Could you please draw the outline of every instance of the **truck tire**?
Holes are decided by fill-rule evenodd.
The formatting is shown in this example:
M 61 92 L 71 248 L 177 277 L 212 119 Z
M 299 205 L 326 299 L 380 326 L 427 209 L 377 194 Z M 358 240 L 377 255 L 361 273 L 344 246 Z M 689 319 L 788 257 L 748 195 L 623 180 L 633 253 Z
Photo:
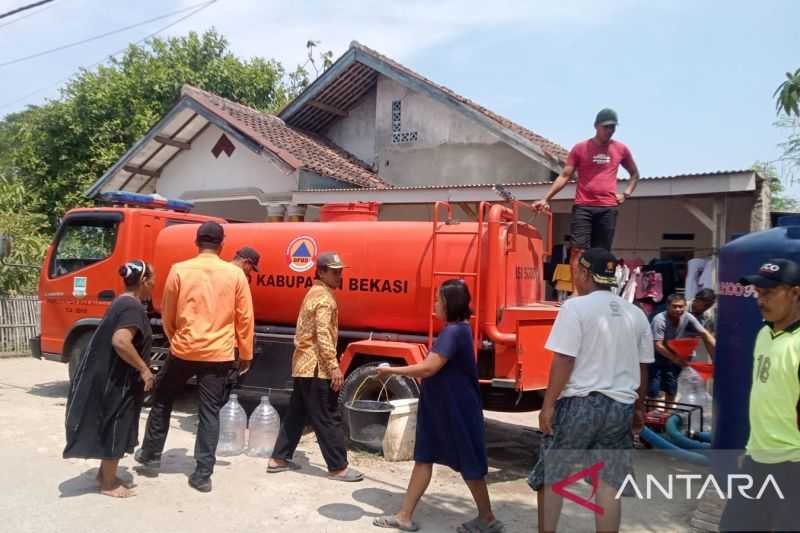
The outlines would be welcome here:
M 69 357 L 68 364 L 68 375 L 71 384 L 77 371 L 82 356 L 92 337 L 94 330 L 86 330 L 78 335 L 70 345 L 67 352 Z
M 379 363 L 369 363 L 358 367 L 349 374 L 344 381 L 339 397 L 339 405 L 344 423 L 345 433 L 351 445 L 356 444 L 350 441 L 345 404 L 355 399 L 355 395 L 363 381 L 364 385 L 358 392 L 358 399 L 365 400 L 377 400 L 383 386 L 377 379 L 366 379 L 370 376 L 374 376 L 375 370 Z M 388 400 L 407 399 L 419 397 L 418 389 L 412 379 L 405 377 L 396 377 L 389 380 L 385 391 L 380 397 L 384 402 L 388 394 Z

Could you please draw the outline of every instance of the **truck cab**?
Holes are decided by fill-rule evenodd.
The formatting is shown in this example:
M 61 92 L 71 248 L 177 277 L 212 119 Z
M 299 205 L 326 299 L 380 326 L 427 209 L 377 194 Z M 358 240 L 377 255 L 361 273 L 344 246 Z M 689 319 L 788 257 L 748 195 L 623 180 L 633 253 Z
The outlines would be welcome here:
M 124 205 L 113 207 L 73 209 L 66 214 L 47 250 L 41 270 L 39 284 L 39 297 L 41 304 L 41 335 L 31 340 L 31 346 L 34 357 L 69 363 L 72 378 L 78 358 L 87 344 L 110 304 L 125 289 L 117 269 L 130 259 L 142 259 L 150 263 L 154 260 L 155 243 L 158 233 L 165 228 L 177 224 L 197 224 L 207 220 L 225 220 L 182 212 L 173 206 L 168 209 L 148 208 L 145 195 L 128 195 Z M 144 197 L 137 203 L 133 202 L 136 196 Z M 167 272 L 158 272 L 156 276 L 166 276 Z

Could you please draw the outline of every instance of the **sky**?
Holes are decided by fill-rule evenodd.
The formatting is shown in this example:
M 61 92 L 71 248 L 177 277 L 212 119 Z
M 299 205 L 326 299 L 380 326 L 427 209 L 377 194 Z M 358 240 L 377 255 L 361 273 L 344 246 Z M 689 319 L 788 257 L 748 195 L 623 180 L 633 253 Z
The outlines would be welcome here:
M 773 92 L 788 72 L 800 68 L 800 1 L 788 0 L 698 2 L 686 0 L 657 2 L 626 0 L 603 2 L 587 0 L 533 1 L 517 0 L 337 1 L 218 0 L 210 6 L 160 33 L 164 37 L 215 28 L 229 40 L 232 51 L 242 58 L 258 56 L 279 60 L 289 71 L 305 61 L 305 42 L 312 38 L 339 57 L 354 39 L 396 60 L 419 73 L 568 148 L 592 135 L 594 115 L 602 107 L 616 108 L 621 120 L 615 137 L 629 146 L 644 177 L 748 168 L 756 161 L 776 161 L 789 131 L 777 127 Z M 62 51 L 9 65 L 3 63 L 199 4 L 203 0 L 56 0 L 50 4 L 0 21 L 0 116 L 59 96 L 58 88 L 81 67 L 87 67 L 185 16 L 189 11 Z M 0 0 L 1 13 L 33 0 Z M 800 183 L 789 183 L 789 193 L 800 199 Z M 789 169 L 779 165 L 778 170 L 788 177 Z

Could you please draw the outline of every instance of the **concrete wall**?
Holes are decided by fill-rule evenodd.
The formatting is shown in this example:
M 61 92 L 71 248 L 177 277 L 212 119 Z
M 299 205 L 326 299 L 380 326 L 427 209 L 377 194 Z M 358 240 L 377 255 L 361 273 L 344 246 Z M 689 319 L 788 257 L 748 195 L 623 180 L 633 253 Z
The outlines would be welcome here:
M 337 120 L 321 133 L 334 143 L 349 152 L 369 165 L 373 165 L 375 161 L 376 98 L 377 90 L 374 86 L 370 91 L 363 96 L 355 106 L 348 111 L 348 116 Z
M 692 215 L 681 203 L 682 198 L 654 198 L 638 199 L 634 198 L 626 202 L 620 209 L 614 243 L 614 252 L 621 257 L 636 255 L 645 261 L 660 257 L 662 249 L 695 249 L 694 257 L 710 257 L 713 245 L 711 231 Z M 727 201 L 727 218 L 726 243 L 733 234 L 750 231 L 750 216 L 754 202 L 752 194 L 741 196 L 728 196 Z M 556 212 L 554 220 L 554 241 L 560 243 L 569 230 L 571 202 L 559 202 L 553 207 Z M 711 218 L 713 213 L 713 198 L 701 198 L 693 201 Z M 662 240 L 663 233 L 694 233 L 694 240 Z
M 163 171 L 156 188 L 157 192 L 165 197 L 184 198 L 187 191 L 201 191 L 212 196 L 216 190 L 221 197 L 230 196 L 225 192 L 234 189 L 254 188 L 267 195 L 286 194 L 297 187 L 297 178 L 294 172 L 287 175 L 285 170 L 280 168 L 264 157 L 257 154 L 228 135 L 236 149 L 230 157 L 223 152 L 216 159 L 211 151 L 223 132 L 215 126 L 211 124 L 201 136 L 192 143 L 191 150 L 180 153 Z
M 377 83 L 375 140 L 378 174 L 391 183 L 397 185 L 515 182 L 547 179 L 550 172 L 501 141 L 486 128 L 447 106 L 406 88 L 393 80 L 380 76 Z M 401 101 L 401 132 L 417 132 L 417 142 L 405 144 L 392 144 L 392 101 Z

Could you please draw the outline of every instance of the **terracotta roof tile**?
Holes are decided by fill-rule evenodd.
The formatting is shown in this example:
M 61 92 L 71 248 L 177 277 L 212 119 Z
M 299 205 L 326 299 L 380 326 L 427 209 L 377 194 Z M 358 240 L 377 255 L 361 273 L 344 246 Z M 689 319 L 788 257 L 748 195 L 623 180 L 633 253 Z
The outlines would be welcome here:
M 366 164 L 333 143 L 316 135 L 288 126 L 279 118 L 259 111 L 189 85 L 184 85 L 181 95 L 190 97 L 277 156 L 293 168 L 310 170 L 320 175 L 362 187 L 375 188 L 387 188 L 391 186 L 373 172 Z

